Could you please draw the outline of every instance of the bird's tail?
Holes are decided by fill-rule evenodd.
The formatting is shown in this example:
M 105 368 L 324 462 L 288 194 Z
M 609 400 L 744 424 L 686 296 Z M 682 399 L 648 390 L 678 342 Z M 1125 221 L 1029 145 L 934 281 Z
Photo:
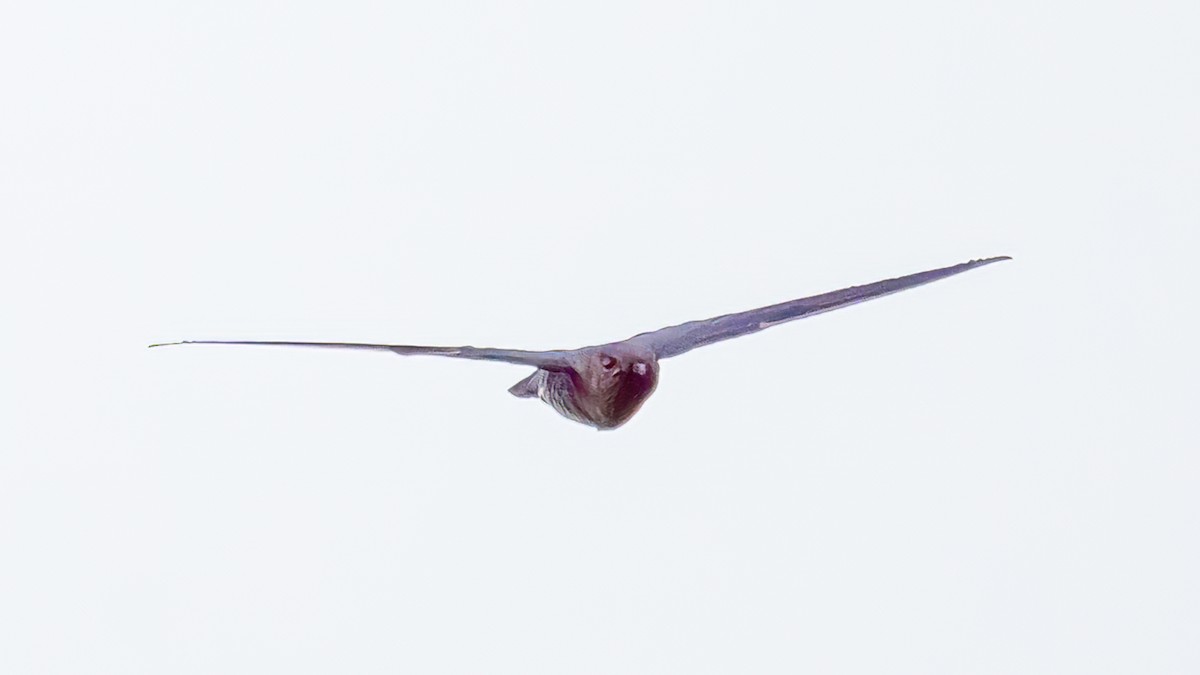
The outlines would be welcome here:
M 509 393 L 520 398 L 532 398 L 538 396 L 538 392 L 539 378 L 542 374 L 542 370 L 538 370 L 509 388 Z

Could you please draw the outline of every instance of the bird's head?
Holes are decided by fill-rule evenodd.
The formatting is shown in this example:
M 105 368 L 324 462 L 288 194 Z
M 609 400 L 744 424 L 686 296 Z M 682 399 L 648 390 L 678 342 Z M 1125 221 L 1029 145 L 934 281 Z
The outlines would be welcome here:
M 595 404 L 595 420 L 601 428 L 614 428 L 629 420 L 654 390 L 657 384 L 659 365 L 653 355 L 628 350 L 600 348 L 588 359 L 585 377 L 589 401 Z
M 598 371 L 606 378 L 610 380 L 619 380 L 629 377 L 640 378 L 651 377 L 657 372 L 657 362 L 651 358 L 639 358 L 635 356 L 629 356 L 615 355 L 602 352 L 597 354 L 595 361 L 598 366 Z

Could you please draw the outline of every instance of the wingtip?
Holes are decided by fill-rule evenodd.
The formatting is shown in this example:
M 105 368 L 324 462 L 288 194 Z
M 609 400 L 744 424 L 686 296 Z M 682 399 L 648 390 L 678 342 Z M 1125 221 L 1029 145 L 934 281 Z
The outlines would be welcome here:
M 1012 260 L 1012 256 L 1003 255 L 997 256 L 973 260 L 968 263 L 970 265 L 979 265 L 988 264 L 996 262 Z

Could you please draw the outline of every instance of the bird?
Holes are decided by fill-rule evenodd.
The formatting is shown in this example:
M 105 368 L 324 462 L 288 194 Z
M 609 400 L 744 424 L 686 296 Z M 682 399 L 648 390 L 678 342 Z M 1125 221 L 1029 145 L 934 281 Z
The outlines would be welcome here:
M 903 291 L 997 262 L 1011 260 L 1009 256 L 995 256 L 743 311 L 679 324 L 639 334 L 623 340 L 575 349 L 538 351 L 510 349 L 332 342 L 197 340 L 152 344 L 150 348 L 177 345 L 238 345 L 303 347 L 389 351 L 401 355 L 425 355 L 502 362 L 532 367 L 536 370 L 507 390 L 518 398 L 538 398 L 567 419 L 602 430 L 614 430 L 629 421 L 657 388 L 661 361 L 700 347 L 750 334 L 778 325 Z

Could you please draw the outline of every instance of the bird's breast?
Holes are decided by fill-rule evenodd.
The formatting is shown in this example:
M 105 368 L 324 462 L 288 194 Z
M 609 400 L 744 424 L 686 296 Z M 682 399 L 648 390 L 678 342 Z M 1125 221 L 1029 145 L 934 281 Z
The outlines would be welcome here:
M 654 373 L 632 374 L 611 383 L 588 383 L 569 373 L 547 372 L 540 384 L 538 392 L 540 398 L 562 415 L 574 421 L 601 429 L 613 429 L 625 423 L 633 416 L 656 387 L 657 381 Z

